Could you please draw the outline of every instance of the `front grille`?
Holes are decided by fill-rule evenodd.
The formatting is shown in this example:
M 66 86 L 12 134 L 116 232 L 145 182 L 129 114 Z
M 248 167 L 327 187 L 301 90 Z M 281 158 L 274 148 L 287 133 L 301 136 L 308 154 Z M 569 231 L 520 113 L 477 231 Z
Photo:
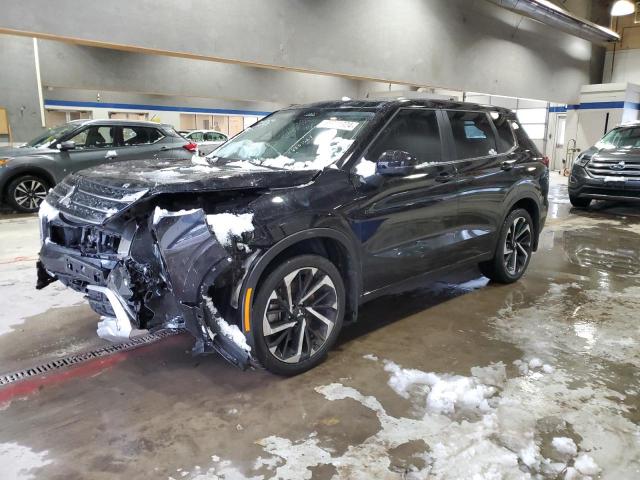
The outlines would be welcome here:
M 626 161 L 619 159 L 598 158 L 592 160 L 588 163 L 586 168 L 589 174 L 595 177 L 613 176 L 628 177 L 636 177 L 640 178 L 640 163 Z
M 84 255 L 116 255 L 121 240 L 120 236 L 106 232 L 94 227 L 78 227 L 70 226 L 50 225 L 50 240 L 54 243 L 61 246 L 77 249 Z
M 49 193 L 48 201 L 66 217 L 72 220 L 85 221 L 94 224 L 100 224 L 142 197 L 148 190 L 139 188 L 135 189 L 127 187 L 112 187 L 99 184 L 74 175 L 66 178 Z

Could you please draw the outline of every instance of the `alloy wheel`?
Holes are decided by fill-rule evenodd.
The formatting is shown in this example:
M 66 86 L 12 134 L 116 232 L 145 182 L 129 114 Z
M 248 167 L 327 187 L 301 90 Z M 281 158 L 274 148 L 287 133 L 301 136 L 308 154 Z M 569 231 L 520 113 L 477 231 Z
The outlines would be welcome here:
M 520 274 L 526 266 L 531 252 L 531 244 L 532 238 L 531 227 L 526 218 L 522 217 L 515 218 L 506 235 L 504 249 L 504 264 L 505 268 L 509 274 L 514 276 Z
M 302 267 L 286 275 L 270 295 L 263 318 L 263 334 L 270 353 L 279 360 L 286 363 L 298 363 L 311 357 L 324 346 L 336 324 L 338 313 L 338 297 L 335 285 L 327 273 L 315 267 Z
M 37 210 L 47 194 L 47 188 L 43 183 L 35 179 L 31 178 L 32 179 L 26 179 L 18 184 L 15 188 L 13 195 L 16 203 L 23 208 L 30 210 Z

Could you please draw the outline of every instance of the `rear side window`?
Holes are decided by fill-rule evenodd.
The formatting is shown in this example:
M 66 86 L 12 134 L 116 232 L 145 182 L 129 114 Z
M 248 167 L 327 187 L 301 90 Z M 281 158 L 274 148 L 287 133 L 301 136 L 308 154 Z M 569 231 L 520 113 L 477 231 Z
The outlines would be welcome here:
M 440 162 L 442 157 L 442 148 L 437 119 L 435 110 L 404 109 L 399 112 L 383 130 L 367 154 L 368 159 L 375 162 L 385 151 L 396 150 L 408 152 L 422 162 Z
M 541 155 L 536 146 L 530 139 L 522 126 L 519 122 L 514 121 L 510 121 L 513 130 L 516 136 L 517 142 L 520 147 L 530 151 L 537 156 Z
M 163 137 L 163 135 L 158 129 L 151 127 L 146 127 L 132 126 L 123 128 L 123 138 L 125 146 L 130 146 L 148 144 L 153 144 Z
M 447 113 L 449 117 L 456 150 L 456 159 L 462 159 L 482 157 L 496 154 L 496 139 L 488 115 L 483 112 L 449 111 Z
M 227 139 L 222 134 L 214 132 L 206 132 L 204 135 L 204 140 L 207 141 L 224 141 Z
M 496 113 L 492 113 L 492 117 L 498 134 L 497 141 L 497 149 L 499 153 L 505 153 L 512 149 L 515 145 L 515 138 L 511 128 L 511 121 L 507 116 Z
M 194 132 L 187 135 L 187 138 L 193 141 L 198 142 L 203 141 L 203 133 L 201 132 Z

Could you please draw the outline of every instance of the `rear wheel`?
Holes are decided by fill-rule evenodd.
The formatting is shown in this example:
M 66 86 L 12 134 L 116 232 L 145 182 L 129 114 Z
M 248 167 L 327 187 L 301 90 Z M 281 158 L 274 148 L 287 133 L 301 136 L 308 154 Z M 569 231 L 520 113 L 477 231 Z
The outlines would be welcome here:
M 525 209 L 516 209 L 509 213 L 503 224 L 494 258 L 479 265 L 481 272 L 491 280 L 501 283 L 512 283 L 518 280 L 524 274 L 530 261 L 533 249 L 534 229 L 531 217 Z
M 42 202 L 45 198 L 49 187 L 47 182 L 38 176 L 32 175 L 24 175 L 13 180 L 7 187 L 7 200 L 11 207 L 20 212 L 25 213 L 32 213 L 37 212 Z
M 345 294 L 344 283 L 338 270 L 330 261 L 323 257 L 315 255 L 301 255 L 288 260 L 270 273 L 259 288 L 253 308 L 253 322 L 252 329 L 256 355 L 261 364 L 271 372 L 281 375 L 296 375 L 314 367 L 324 360 L 327 352 L 335 342 L 343 323 L 345 304 Z
M 586 208 L 590 205 L 591 201 L 591 199 L 587 198 L 582 198 L 569 194 L 570 203 L 575 207 L 580 208 Z

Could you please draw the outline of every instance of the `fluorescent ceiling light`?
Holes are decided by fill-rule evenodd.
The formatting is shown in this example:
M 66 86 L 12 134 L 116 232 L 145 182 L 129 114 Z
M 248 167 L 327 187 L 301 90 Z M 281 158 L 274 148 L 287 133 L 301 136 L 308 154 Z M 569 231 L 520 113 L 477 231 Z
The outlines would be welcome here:
M 613 5 L 611 11 L 611 16 L 623 16 L 632 14 L 635 10 L 635 4 L 629 0 L 617 0 Z

